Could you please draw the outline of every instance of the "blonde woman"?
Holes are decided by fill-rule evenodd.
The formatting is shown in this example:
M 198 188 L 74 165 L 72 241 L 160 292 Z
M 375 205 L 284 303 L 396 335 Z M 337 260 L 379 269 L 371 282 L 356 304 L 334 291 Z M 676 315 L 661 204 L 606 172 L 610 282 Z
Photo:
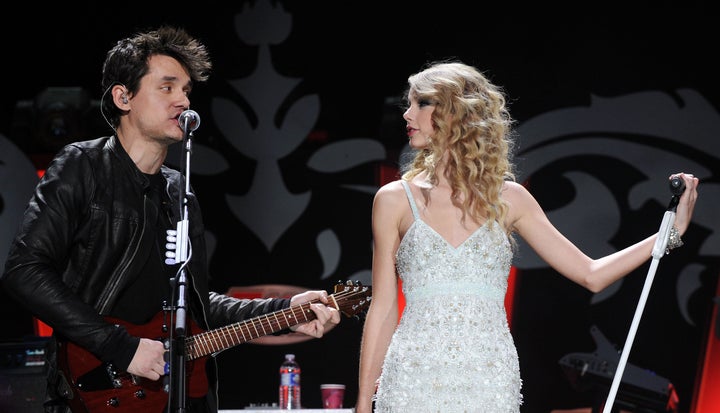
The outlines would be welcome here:
M 537 202 L 524 186 L 514 181 L 510 117 L 503 92 L 474 67 L 458 62 L 438 62 L 409 77 L 408 106 L 404 114 L 410 146 L 417 152 L 400 179 L 383 186 L 375 196 L 372 213 L 374 252 L 372 267 L 373 298 L 365 323 L 361 346 L 357 413 L 386 412 L 465 412 L 518 413 L 522 403 L 521 382 L 517 352 L 507 323 L 504 300 L 513 252 L 513 235 L 520 235 L 550 266 L 567 278 L 597 293 L 650 259 L 657 234 L 599 260 L 588 257 L 553 226 Z M 672 175 L 682 179 L 686 188 L 677 205 L 676 222 L 667 247 L 674 248 L 689 225 L 697 196 L 698 179 L 691 174 L 679 173 Z M 399 325 L 397 277 L 401 278 L 406 302 Z

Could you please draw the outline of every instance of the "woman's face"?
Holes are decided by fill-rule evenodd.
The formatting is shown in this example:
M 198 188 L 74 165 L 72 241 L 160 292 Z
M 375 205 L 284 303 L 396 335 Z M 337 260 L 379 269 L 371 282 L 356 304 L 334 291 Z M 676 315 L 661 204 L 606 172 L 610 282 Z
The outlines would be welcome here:
M 429 101 L 425 100 L 418 100 L 410 94 L 409 99 L 410 105 L 404 113 L 403 117 L 406 121 L 406 128 L 410 146 L 415 149 L 420 149 L 426 147 L 429 143 L 435 131 L 431 115 L 435 109 L 435 105 Z

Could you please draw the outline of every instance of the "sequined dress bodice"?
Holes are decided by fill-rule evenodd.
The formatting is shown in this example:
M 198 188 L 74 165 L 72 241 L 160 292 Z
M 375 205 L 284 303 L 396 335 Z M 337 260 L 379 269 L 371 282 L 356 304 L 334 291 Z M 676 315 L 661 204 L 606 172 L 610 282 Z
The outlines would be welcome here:
M 403 181 L 415 220 L 401 241 L 396 256 L 396 267 L 402 280 L 405 308 L 386 355 L 375 404 L 377 413 L 442 412 L 518 413 L 521 402 L 521 383 L 517 353 L 508 326 L 504 303 L 512 256 L 509 240 L 499 225 L 484 224 L 457 247 L 452 246 L 441 235 L 420 219 L 414 199 L 407 183 Z

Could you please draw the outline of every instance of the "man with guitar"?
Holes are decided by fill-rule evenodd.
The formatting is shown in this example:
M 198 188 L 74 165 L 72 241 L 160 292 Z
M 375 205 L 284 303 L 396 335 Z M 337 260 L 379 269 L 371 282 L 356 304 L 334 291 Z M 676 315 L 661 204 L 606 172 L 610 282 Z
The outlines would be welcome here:
M 319 338 L 340 322 L 340 313 L 325 291 L 308 291 L 286 299 L 242 300 L 210 291 L 204 230 L 199 203 L 190 191 L 183 191 L 185 179 L 180 172 L 163 165 L 170 145 L 184 140 L 189 126 L 181 114 L 188 112 L 191 87 L 207 80 L 212 65 L 205 46 L 180 28 L 162 27 L 122 39 L 108 52 L 103 66 L 101 112 L 113 131 L 113 135 L 67 145 L 55 157 L 32 195 L 7 259 L 0 281 L 8 293 L 54 330 L 48 349 L 48 392 L 44 410 L 49 413 L 144 412 L 169 412 L 175 403 L 188 413 L 212 413 L 218 410 L 215 363 L 189 359 L 177 367 L 167 359 L 168 348 L 184 347 L 191 357 L 209 345 L 201 339 L 174 346 L 171 337 L 177 308 L 184 307 L 188 315 L 188 335 L 215 328 L 223 342 L 290 330 Z M 189 260 L 165 263 L 166 236 L 182 219 L 185 211 L 188 223 Z M 178 367 L 186 371 L 187 399 L 168 401 L 169 395 L 186 394 L 164 391 L 169 369 Z M 261 321 L 251 323 L 252 332 L 223 326 L 255 318 Z M 177 305 L 177 284 L 184 284 L 187 297 L 186 306 Z M 211 346 L 202 354 L 215 353 L 220 347 Z

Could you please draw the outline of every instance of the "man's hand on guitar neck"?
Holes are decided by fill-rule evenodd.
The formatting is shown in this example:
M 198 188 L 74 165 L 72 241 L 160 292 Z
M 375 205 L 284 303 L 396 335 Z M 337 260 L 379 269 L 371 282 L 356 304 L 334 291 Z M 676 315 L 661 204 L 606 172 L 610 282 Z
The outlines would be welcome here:
M 157 380 L 166 373 L 165 347 L 162 341 L 154 340 L 146 338 L 141 338 L 139 345 L 129 365 L 127 370 L 130 374 L 146 378 L 152 380 Z
M 341 320 L 340 311 L 331 304 L 326 291 L 319 290 L 317 291 L 307 291 L 291 297 L 290 305 L 294 306 L 303 304 L 312 301 L 319 301 L 309 305 L 316 318 L 290 327 L 291 331 L 301 333 L 312 337 L 319 338 L 336 326 Z M 166 350 L 162 341 L 145 338 L 141 338 L 139 345 L 128 367 L 127 372 L 133 375 L 149 379 L 155 381 L 167 374 L 165 354 Z
M 314 303 L 310 305 L 310 309 L 314 312 L 317 318 L 313 320 L 289 327 L 291 331 L 305 334 L 312 337 L 319 338 L 334 328 L 341 321 L 340 313 L 338 309 L 329 304 L 328 292 L 321 290 L 315 291 L 307 291 L 291 297 L 290 306 L 300 305 L 313 300 L 318 300 L 322 303 Z

